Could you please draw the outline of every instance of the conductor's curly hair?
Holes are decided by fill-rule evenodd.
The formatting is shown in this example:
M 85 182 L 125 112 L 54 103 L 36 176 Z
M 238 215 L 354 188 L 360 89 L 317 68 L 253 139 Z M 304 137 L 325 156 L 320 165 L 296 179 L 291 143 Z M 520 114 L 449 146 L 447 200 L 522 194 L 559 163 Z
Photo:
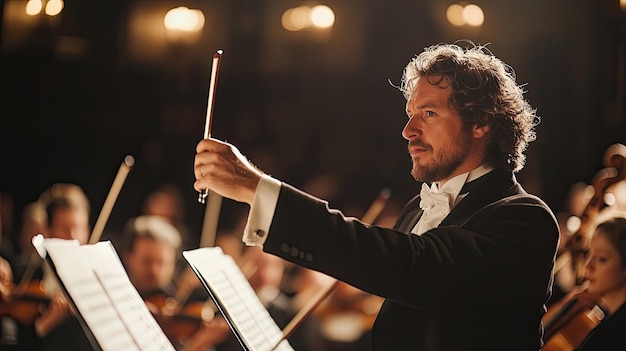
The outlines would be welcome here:
M 445 88 L 449 85 L 453 88 L 449 101 L 450 106 L 461 115 L 465 127 L 489 125 L 488 146 L 485 158 L 487 163 L 495 168 L 503 168 L 516 172 L 524 168 L 525 158 L 524 153 L 528 144 L 536 138 L 534 128 L 540 120 L 535 111 L 525 99 L 523 86 L 517 84 L 514 69 L 493 55 L 485 46 L 479 46 L 469 42 L 463 48 L 458 41 L 453 44 L 439 44 L 428 47 L 420 54 L 414 57 L 404 69 L 400 89 L 408 101 L 419 78 L 424 77 L 430 84 Z

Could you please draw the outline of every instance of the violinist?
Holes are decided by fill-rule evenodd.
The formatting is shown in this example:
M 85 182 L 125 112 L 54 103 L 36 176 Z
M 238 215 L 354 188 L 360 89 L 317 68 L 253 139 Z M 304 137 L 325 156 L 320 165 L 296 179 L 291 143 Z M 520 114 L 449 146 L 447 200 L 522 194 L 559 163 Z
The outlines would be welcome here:
M 0 193 L 0 302 L 4 302 L 9 298 L 10 292 L 10 288 L 13 282 L 13 271 L 11 264 L 12 257 L 14 253 L 9 244 L 10 244 L 9 237 L 6 236 L 5 225 L 8 227 L 9 219 L 7 218 L 12 211 L 11 207 L 13 202 L 8 201 L 9 198 L 6 194 Z
M 29 261 L 36 255 L 35 250 L 32 244 L 32 240 L 33 236 L 39 233 L 45 233 L 47 226 L 46 204 L 42 201 L 38 200 L 28 204 L 23 208 L 21 220 L 21 226 L 18 232 L 17 245 L 17 251 L 13 258 L 12 262 L 15 269 L 15 277 L 22 277 L 26 268 L 29 264 Z
M 180 189 L 176 184 L 170 183 L 163 183 L 146 195 L 142 205 L 142 215 L 157 215 L 167 219 L 177 228 L 181 235 L 182 239 L 181 246 L 183 250 L 197 248 L 197 242 L 194 242 L 190 230 L 185 222 L 186 216 L 185 201 L 183 201 L 183 196 Z
M 176 320 L 178 316 L 169 314 L 167 302 L 176 295 L 176 288 L 173 282 L 174 274 L 176 270 L 177 259 L 180 255 L 181 239 L 179 231 L 167 220 L 160 216 L 153 216 L 143 215 L 129 220 L 124 229 L 123 237 L 126 242 L 123 249 L 122 259 L 130 280 L 144 300 L 168 337 L 177 349 L 188 351 L 201 351 L 211 349 L 216 345 L 224 341 L 230 334 L 230 330 L 226 322 L 221 318 L 206 319 L 198 313 L 195 320 L 184 319 Z M 191 322 L 192 331 L 183 335 L 177 332 L 182 323 L 188 324 Z M 208 295 L 204 295 L 199 298 L 207 299 Z
M 570 298 L 578 298 L 582 296 L 595 296 L 600 298 L 597 302 L 603 309 L 605 315 L 601 322 L 592 330 L 575 351 L 621 351 L 626 350 L 626 223 L 626 217 L 615 217 L 599 224 L 596 228 L 591 239 L 588 255 L 586 259 L 584 276 L 588 283 L 587 287 L 576 294 L 571 294 Z
M 39 260 L 38 265 L 29 283 L 37 288 L 38 293 L 47 299 L 48 303 L 39 305 L 40 312 L 34 319 L 31 325 L 22 325 L 20 336 L 20 343 L 33 343 L 27 348 L 34 350 L 65 350 L 70 349 L 87 350 L 92 348 L 90 343 L 72 309 L 56 282 L 46 270 Z M 79 185 L 74 184 L 56 183 L 47 189 L 38 199 L 45 210 L 46 225 L 42 234 L 47 238 L 76 239 L 81 244 L 87 243 L 90 231 L 89 219 L 90 213 L 89 201 Z
M 593 186 L 581 181 L 572 184 L 568 190 L 563 210 L 557 213 L 556 216 L 560 229 L 560 237 L 557 255 L 557 262 L 562 259 L 563 255 L 568 250 L 567 243 L 569 238 L 571 238 L 580 227 L 581 218 L 586 206 L 592 199 L 594 192 Z M 548 303 L 549 307 L 564 298 L 567 293 L 571 291 L 576 285 L 576 274 L 573 270 L 572 265 L 564 264 L 554 273 L 554 282 L 552 294 Z
M 0 316 L 0 349 L 17 349 L 18 335 L 16 321 L 10 317 L 9 313 L 5 313 L 4 308 L 9 306 L 13 281 L 13 273 L 9 261 L 0 255 L 0 303 L 2 307 L 2 313 Z

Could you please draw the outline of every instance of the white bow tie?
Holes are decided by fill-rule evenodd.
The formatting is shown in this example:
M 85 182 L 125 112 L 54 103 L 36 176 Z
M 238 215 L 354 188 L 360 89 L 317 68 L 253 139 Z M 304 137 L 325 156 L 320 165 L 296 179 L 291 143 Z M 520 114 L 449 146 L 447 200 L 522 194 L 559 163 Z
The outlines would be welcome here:
M 425 183 L 423 183 L 420 194 L 421 199 L 420 206 L 424 211 L 419 221 L 412 232 L 418 235 L 420 235 L 429 230 L 438 226 L 449 213 L 451 210 L 451 195 L 447 193 L 437 191 L 432 189 Z
M 420 194 L 421 199 L 420 204 L 420 208 L 426 211 L 431 212 L 438 212 L 442 211 L 447 214 L 451 209 L 451 198 L 450 194 L 444 192 L 440 192 L 435 190 L 430 187 L 425 183 L 423 183 Z

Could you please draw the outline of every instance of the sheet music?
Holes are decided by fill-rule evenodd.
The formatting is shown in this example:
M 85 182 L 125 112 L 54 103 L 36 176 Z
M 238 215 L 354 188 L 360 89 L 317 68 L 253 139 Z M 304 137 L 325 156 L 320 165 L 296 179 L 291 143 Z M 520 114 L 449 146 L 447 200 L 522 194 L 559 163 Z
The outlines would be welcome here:
M 88 245 L 63 244 L 62 241 L 45 239 L 43 245 L 54 266 L 56 272 L 81 316 L 93 334 L 102 350 L 107 351 L 129 350 L 146 351 L 174 351 L 174 348 L 161 329 L 136 290 L 131 283 L 115 250 L 109 241 Z
M 272 350 L 282 337 L 282 332 L 270 315 L 231 256 L 224 254 L 220 247 L 206 247 L 193 250 L 184 251 L 183 255 L 199 278 L 205 286 L 233 330 L 240 340 L 245 350 L 262 351 Z M 285 351 L 293 349 L 287 340 L 283 340 L 276 349 Z

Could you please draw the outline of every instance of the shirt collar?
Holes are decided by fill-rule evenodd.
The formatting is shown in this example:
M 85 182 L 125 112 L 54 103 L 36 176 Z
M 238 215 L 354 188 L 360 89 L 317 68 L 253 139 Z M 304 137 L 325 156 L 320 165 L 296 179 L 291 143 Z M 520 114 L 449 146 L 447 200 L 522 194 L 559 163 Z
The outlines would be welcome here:
M 458 175 L 450 179 L 445 183 L 441 189 L 438 188 L 439 183 L 434 181 L 430 188 L 434 191 L 444 192 L 449 194 L 451 198 L 451 203 L 455 205 L 459 200 L 467 194 L 459 194 L 464 185 L 465 184 L 474 180 L 475 180 L 492 171 L 493 167 L 482 165 L 471 171 Z M 461 198 L 458 196 L 461 195 Z

